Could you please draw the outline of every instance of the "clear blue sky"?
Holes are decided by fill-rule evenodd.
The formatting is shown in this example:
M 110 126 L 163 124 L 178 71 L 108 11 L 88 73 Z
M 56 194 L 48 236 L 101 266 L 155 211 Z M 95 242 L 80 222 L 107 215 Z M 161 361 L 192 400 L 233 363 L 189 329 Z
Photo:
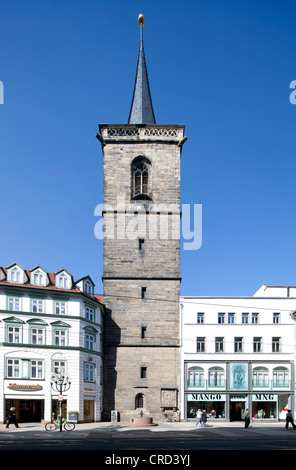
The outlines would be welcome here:
M 252 295 L 261 284 L 296 285 L 296 222 L 295 159 L 296 107 L 289 102 L 289 83 L 296 78 L 296 2 L 292 0 L 211 0 L 146 0 L 53 0 L 1 1 L 0 28 L 0 80 L 4 85 L 4 104 L 0 106 L 1 210 L 0 265 L 6 266 L 16 260 L 27 270 L 39 264 L 52 273 L 65 266 L 77 280 L 88 273 L 94 280 L 97 292 L 102 293 L 102 243 L 94 237 L 95 206 L 102 202 L 102 151 L 96 137 L 98 123 L 126 123 L 131 103 L 139 44 L 138 13 L 145 14 L 144 43 L 153 103 L 157 124 L 185 124 L 188 138 L 182 153 L 182 203 L 203 205 L 203 243 L 200 250 L 181 252 L 182 295 Z

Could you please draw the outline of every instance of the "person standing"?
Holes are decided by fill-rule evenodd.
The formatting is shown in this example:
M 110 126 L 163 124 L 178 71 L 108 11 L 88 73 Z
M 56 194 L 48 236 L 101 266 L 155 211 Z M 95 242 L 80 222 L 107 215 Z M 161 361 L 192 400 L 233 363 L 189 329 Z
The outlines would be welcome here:
M 11 407 L 9 411 L 8 416 L 6 428 L 9 428 L 9 426 L 12 422 L 14 424 L 17 429 L 19 427 L 17 422 L 16 417 L 15 408 L 13 407 Z
M 207 426 L 206 425 L 207 418 L 207 414 L 206 410 L 203 410 L 201 417 L 201 422 L 203 427 Z
M 243 418 L 245 422 L 245 428 L 249 428 L 248 427 L 250 423 L 250 416 L 249 409 L 247 408 L 244 413 L 243 416 Z
M 291 410 L 288 410 L 287 414 L 286 412 L 286 423 L 285 428 L 288 428 L 290 422 L 292 425 L 294 429 L 296 426 L 294 423 L 293 416 Z

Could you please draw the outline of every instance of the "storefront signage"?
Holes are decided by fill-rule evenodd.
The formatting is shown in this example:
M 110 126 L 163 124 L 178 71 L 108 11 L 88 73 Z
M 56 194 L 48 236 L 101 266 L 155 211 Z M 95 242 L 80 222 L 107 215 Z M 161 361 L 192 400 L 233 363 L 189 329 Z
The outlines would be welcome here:
M 44 388 L 40 385 L 21 385 L 14 383 L 10 383 L 8 387 L 10 390 L 19 391 L 24 391 L 33 392 L 42 390 Z
M 188 394 L 187 397 L 187 401 L 225 401 L 226 399 L 226 395 L 218 394 L 206 393 L 204 394 L 195 393 L 191 394 Z
M 230 395 L 230 401 L 245 401 L 247 399 L 247 395 Z
M 271 394 L 256 394 L 252 395 L 252 401 L 277 401 L 277 395 Z

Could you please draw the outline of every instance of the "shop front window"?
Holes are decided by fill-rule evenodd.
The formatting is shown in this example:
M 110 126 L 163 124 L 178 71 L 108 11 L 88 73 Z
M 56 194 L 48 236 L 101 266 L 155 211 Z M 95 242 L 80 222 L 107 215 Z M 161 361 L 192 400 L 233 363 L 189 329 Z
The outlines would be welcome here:
M 252 417 L 254 420 L 259 419 L 277 419 L 277 395 L 271 395 L 259 394 L 252 396 Z
M 191 400 L 196 397 L 193 395 L 195 395 L 199 398 L 203 398 L 203 394 L 192 394 L 191 396 L 188 396 L 187 407 L 187 418 L 196 419 L 198 410 L 202 410 L 200 411 L 206 410 L 208 420 L 213 419 L 225 419 L 225 409 L 226 409 L 225 405 L 226 401 L 225 396 L 216 396 L 217 400 L 213 399 L 214 400 Z

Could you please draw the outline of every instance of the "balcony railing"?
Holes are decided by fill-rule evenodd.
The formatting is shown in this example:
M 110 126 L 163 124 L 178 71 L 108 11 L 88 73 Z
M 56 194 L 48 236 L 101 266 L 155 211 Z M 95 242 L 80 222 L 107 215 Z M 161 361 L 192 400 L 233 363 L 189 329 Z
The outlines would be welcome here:
M 209 379 L 211 380 L 200 379 L 202 380 L 187 380 L 187 386 L 188 390 L 195 390 L 218 389 L 226 389 L 226 380 L 223 379 L 219 380 L 215 380 Z M 267 380 L 258 380 L 254 379 L 252 382 L 252 386 L 254 390 L 262 389 L 271 390 L 286 390 L 290 389 L 291 385 L 291 380 L 277 380 L 275 379 L 271 380 L 265 379 Z
M 223 379 L 217 380 L 209 379 L 211 380 L 206 380 L 202 379 L 204 380 L 194 381 L 188 380 L 187 385 L 188 385 L 188 389 L 219 389 L 225 389 L 226 387 L 226 381 Z
M 261 380 L 254 379 L 253 382 L 253 388 L 265 388 L 269 389 L 271 386 L 270 381 L 268 379 L 264 380 L 261 379 Z
M 276 379 L 272 380 L 272 387 L 273 389 L 278 388 L 290 389 L 291 383 L 291 381 L 289 380 L 274 380 Z
M 267 380 L 253 380 L 253 389 L 263 388 L 270 389 L 290 389 L 291 381 L 289 380 L 279 380 L 275 379 L 271 380 L 265 379 Z

